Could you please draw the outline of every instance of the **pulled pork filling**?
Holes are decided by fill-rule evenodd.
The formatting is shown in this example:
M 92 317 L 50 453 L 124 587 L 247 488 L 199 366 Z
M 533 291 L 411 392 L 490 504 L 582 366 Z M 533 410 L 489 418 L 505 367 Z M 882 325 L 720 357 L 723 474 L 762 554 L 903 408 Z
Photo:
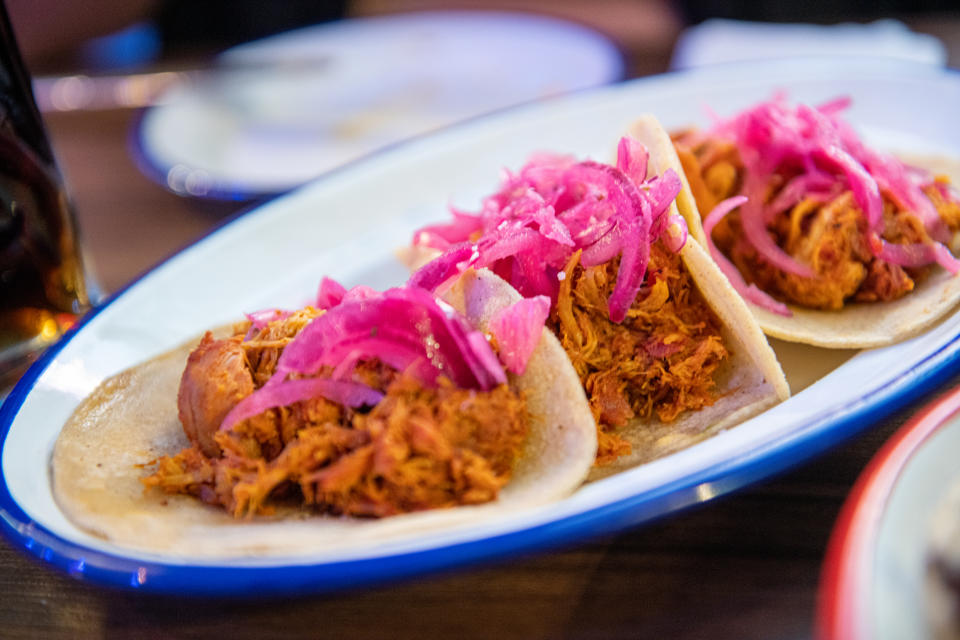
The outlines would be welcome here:
M 171 457 L 163 456 L 142 483 L 172 494 L 190 494 L 240 517 L 272 513 L 279 505 L 301 505 L 323 513 L 380 517 L 406 512 L 492 501 L 507 482 L 527 435 L 529 418 L 523 398 L 502 384 L 487 392 L 458 388 L 442 376 L 432 388 L 373 359 L 360 362 L 353 372 L 353 378 L 385 394 L 377 406 L 352 409 L 319 397 L 272 409 L 242 421 L 229 430 L 219 428 L 224 416 L 241 400 L 265 384 L 274 373 L 282 350 L 310 320 L 324 312 L 309 308 L 275 320 L 258 330 L 244 324 L 229 338 L 216 340 L 208 333 L 187 361 L 178 398 L 180 417 L 192 446 Z M 331 375 L 328 367 L 317 375 Z
M 792 207 L 777 214 L 766 227 L 774 242 L 794 259 L 812 269 L 814 278 L 786 272 L 770 264 L 745 239 L 738 210 L 732 211 L 717 224 L 712 236 L 719 250 L 731 260 L 748 284 L 754 284 L 777 299 L 809 308 L 838 310 L 848 301 L 867 302 L 895 300 L 910 292 L 929 271 L 931 267 L 903 267 L 874 257 L 867 240 L 866 221 L 850 190 L 834 193 L 830 199 L 806 197 Z M 701 216 L 706 217 L 718 203 L 741 192 L 744 167 L 736 147 L 731 141 L 683 133 L 674 135 L 674 144 Z M 889 194 L 883 192 L 883 239 L 894 244 L 932 243 L 931 239 L 922 222 L 912 213 L 899 208 Z M 923 189 L 948 229 L 953 232 L 960 230 L 960 205 L 944 197 L 940 187 L 950 183 L 946 177 L 938 176 L 933 183 Z M 776 174 L 769 187 L 765 202 L 771 202 L 791 176 Z
M 607 301 L 617 278 L 619 258 L 585 269 L 579 262 L 580 252 L 575 253 L 564 270 L 557 301 L 548 321 L 572 362 L 584 386 L 598 429 L 598 464 L 607 463 L 630 451 L 630 445 L 616 430 L 633 418 L 657 416 L 661 421 L 669 423 L 685 410 L 698 410 L 716 401 L 715 372 L 729 354 L 723 344 L 717 320 L 695 286 L 679 255 L 668 250 L 658 241 L 651 245 L 650 259 L 644 286 L 621 324 L 609 320 Z
M 615 166 L 556 154 L 538 153 L 516 173 L 507 171 L 498 192 L 484 199 L 478 214 L 452 210 L 453 221 L 423 228 L 414 235 L 414 243 L 443 251 L 439 257 L 419 269 L 409 281 L 431 291 L 464 267 L 488 268 L 515 287 L 522 296 L 547 298 L 553 303 L 546 323 L 560 341 L 582 382 L 597 425 L 598 445 L 597 464 L 606 464 L 631 451 L 630 443 L 618 430 L 633 421 L 655 417 L 665 423 L 673 422 L 682 412 L 699 410 L 718 400 L 716 370 L 729 355 L 723 344 L 717 319 L 698 291 L 679 254 L 687 239 L 687 225 L 672 205 L 681 189 L 680 177 L 671 168 L 656 176 L 647 147 L 631 137 L 620 138 Z

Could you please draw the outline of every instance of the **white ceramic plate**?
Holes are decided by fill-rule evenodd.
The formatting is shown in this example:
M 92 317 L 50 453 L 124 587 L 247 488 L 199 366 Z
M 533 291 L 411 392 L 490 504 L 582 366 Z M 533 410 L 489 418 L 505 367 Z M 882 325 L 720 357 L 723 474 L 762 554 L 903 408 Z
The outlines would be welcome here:
M 460 11 L 405 14 L 335 22 L 291 32 L 234 48 L 219 57 L 221 71 L 204 77 L 203 81 L 180 86 L 161 97 L 162 104 L 144 113 L 138 132 L 141 162 L 147 173 L 179 194 L 208 197 L 235 198 L 282 192 L 385 145 L 500 108 L 616 81 L 624 76 L 621 52 L 605 37 L 582 26 L 546 16 L 492 12 Z
M 958 366 L 960 315 L 953 315 L 923 335 L 893 347 L 856 353 L 780 344 L 776 347 L 796 393 L 792 399 L 733 429 L 672 456 L 586 486 L 567 500 L 493 521 L 351 549 L 349 553 L 215 562 L 194 558 L 132 554 L 79 531 L 67 521 L 54 503 L 47 475 L 48 458 L 60 428 L 78 402 L 105 377 L 170 348 L 210 327 L 234 320 L 245 310 L 296 305 L 310 298 L 323 274 L 346 283 L 385 287 L 403 282 L 406 274 L 391 255 L 420 225 L 445 218 L 447 202 L 470 208 L 497 185 L 500 168 L 519 166 L 532 152 L 546 149 L 608 159 L 620 134 L 640 111 L 658 113 L 668 127 L 703 121 L 705 102 L 722 114 L 769 96 L 775 88 L 789 88 L 794 98 L 816 103 L 846 92 L 855 99 L 851 119 L 874 141 L 916 151 L 944 151 L 960 155 L 960 128 L 955 127 L 953 106 L 960 103 L 960 78 L 934 68 L 867 61 L 809 60 L 721 67 L 656 77 L 501 113 L 390 149 L 344 168 L 234 220 L 133 283 L 52 350 L 20 382 L 0 411 L 0 528 L 14 544 L 75 575 L 99 582 L 165 592 L 233 594 L 328 590 L 389 579 L 572 542 L 588 536 L 608 533 L 713 497 L 783 469 L 825 449 L 928 390 Z

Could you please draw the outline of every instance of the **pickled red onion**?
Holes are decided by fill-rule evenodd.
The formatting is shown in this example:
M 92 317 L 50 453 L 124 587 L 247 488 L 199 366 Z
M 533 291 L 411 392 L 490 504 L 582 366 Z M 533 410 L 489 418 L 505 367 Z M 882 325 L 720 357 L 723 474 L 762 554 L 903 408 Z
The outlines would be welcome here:
M 740 208 L 741 225 L 748 241 L 767 262 L 784 271 L 803 277 L 811 277 L 815 274 L 809 266 L 800 263 L 778 246 L 770 236 L 764 221 L 764 212 L 761 204 L 762 198 L 763 186 L 758 183 L 757 176 L 753 174 L 746 177 L 744 191 L 745 200 Z
M 545 296 L 537 296 L 530 298 L 524 298 L 498 311 L 491 319 L 489 327 L 499 346 L 499 357 L 508 370 L 516 374 L 523 374 L 531 356 L 538 343 L 550 309 L 550 299 Z
M 919 267 L 935 262 L 955 276 L 960 271 L 960 263 L 944 245 L 938 243 L 930 244 L 925 243 L 903 244 L 889 243 L 881 239 L 881 248 L 877 254 L 879 258 L 887 262 L 905 267 Z
M 417 240 L 414 244 L 420 244 L 441 250 L 445 250 L 462 239 L 466 239 L 473 233 L 482 229 L 482 218 L 478 216 L 449 207 L 449 209 L 454 219 L 452 223 L 433 225 L 425 227 L 418 232 L 418 236 L 422 241 Z
M 767 224 L 771 223 L 776 216 L 786 210 L 790 209 L 803 200 L 811 195 L 811 192 L 830 190 L 835 184 L 833 177 L 826 173 L 815 170 L 811 172 L 802 174 L 791 179 L 764 208 L 763 221 Z M 826 193 L 816 193 L 816 197 L 829 197 Z
M 407 286 L 424 289 L 432 291 L 459 272 L 461 263 L 468 262 L 475 251 L 474 246 L 468 242 L 464 241 L 450 247 L 444 254 L 426 264 L 415 272 L 408 281 Z
M 792 313 L 786 305 L 774 299 L 753 284 L 747 285 L 741 274 L 725 255 L 717 248 L 712 239 L 712 232 L 715 226 L 731 211 L 747 202 L 747 196 L 735 196 L 724 200 L 717 204 L 704 220 L 704 231 L 707 239 L 708 247 L 711 256 L 737 292 L 745 299 L 760 307 L 768 310 L 779 315 L 790 317 Z
M 301 378 L 282 382 L 267 389 L 262 388 L 243 399 L 228 412 L 220 426 L 220 430 L 229 430 L 242 421 L 257 415 L 269 409 L 289 405 L 315 397 L 322 397 L 344 406 L 355 408 L 362 406 L 374 406 L 383 398 L 383 394 L 361 383 L 320 378 Z
M 278 361 L 276 372 L 267 385 L 284 380 L 289 374 L 314 375 L 324 366 L 336 367 L 346 357 L 361 351 L 365 357 L 375 357 L 397 370 L 410 372 L 426 384 L 432 384 L 440 374 L 445 375 L 460 388 L 488 390 L 506 380 L 502 368 L 491 365 L 492 349 L 471 341 L 470 336 L 475 332 L 460 315 L 449 314 L 440 307 L 432 295 L 421 289 L 408 287 L 388 290 L 377 297 L 343 302 L 312 321 L 285 348 Z
M 467 266 L 486 267 L 505 278 L 525 297 L 545 296 L 555 301 L 558 290 L 557 276 L 573 253 L 582 249 L 581 262 L 585 267 L 599 265 L 621 255 L 620 269 L 608 302 L 609 316 L 615 322 L 623 321 L 641 286 L 646 271 L 650 244 L 662 236 L 668 225 L 675 222 L 666 214 L 682 185 L 674 170 L 647 179 L 649 153 L 639 142 L 626 137 L 619 141 L 617 167 L 588 160 L 577 162 L 567 155 L 539 154 L 516 173 L 506 172 L 499 191 L 484 199 L 477 217 L 482 221 L 480 238 L 468 233 L 458 211 L 452 223 L 435 225 L 417 231 L 414 243 L 447 248 L 444 254 L 411 276 L 411 283 L 430 288 Z M 671 249 L 678 251 L 685 239 L 685 228 L 666 241 Z
M 646 179 L 648 168 L 649 155 L 643 145 L 638 141 L 628 136 L 624 136 L 620 141 L 618 145 L 617 167 L 621 169 L 628 177 L 636 183 L 643 183 Z
M 324 280 L 317 299 L 330 304 L 325 313 L 315 318 L 301 330 L 280 355 L 275 373 L 265 384 L 235 406 L 221 424 L 221 429 L 229 429 L 237 423 L 271 408 L 287 405 L 319 395 L 349 408 L 377 404 L 384 394 L 362 383 L 346 379 L 359 360 L 376 358 L 396 370 L 412 375 L 425 384 L 434 384 L 439 376 L 444 375 L 460 388 L 488 390 L 506 381 L 505 373 L 484 335 L 470 327 L 464 318 L 442 305 L 426 290 L 415 288 L 399 288 L 380 293 L 366 287 L 356 287 L 348 291 L 333 280 Z M 333 377 L 314 377 L 324 367 L 333 367 Z
M 849 124 L 839 116 L 851 103 L 849 97 L 840 97 L 815 108 L 803 105 L 791 109 L 782 93 L 772 98 L 725 120 L 718 118 L 708 135 L 733 141 L 739 151 L 745 173 L 742 194 L 750 199 L 741 209 L 740 216 L 745 235 L 761 257 L 782 270 L 802 276 L 812 275 L 807 267 L 800 265 L 777 246 L 766 232 L 766 226 L 778 214 L 810 195 L 827 199 L 849 188 L 865 218 L 868 244 L 876 257 L 904 266 L 920 266 L 936 262 L 955 274 L 960 264 L 941 243 L 950 236 L 933 203 L 923 192 L 923 184 L 917 177 L 917 171 L 891 156 L 866 147 Z M 883 225 L 883 195 L 888 196 L 900 208 L 916 215 L 935 242 L 930 245 L 911 245 L 900 248 L 878 241 Z M 785 180 L 786 184 L 770 203 L 764 204 L 769 184 Z
M 292 312 L 275 308 L 270 308 L 244 314 L 251 323 L 251 325 L 244 337 L 244 341 L 249 340 L 272 321 L 283 320 L 290 316 Z
M 251 323 L 251 329 L 260 330 L 266 327 L 270 322 L 285 319 L 291 315 L 290 311 L 274 308 L 270 308 L 244 314 Z
M 664 234 L 660 236 L 669 251 L 676 253 L 680 251 L 686 242 L 688 235 L 688 227 L 685 219 L 681 215 L 670 215 Z
M 336 306 L 342 301 L 347 292 L 346 288 L 338 282 L 328 277 L 324 277 L 319 285 L 316 300 L 316 308 L 326 310 Z

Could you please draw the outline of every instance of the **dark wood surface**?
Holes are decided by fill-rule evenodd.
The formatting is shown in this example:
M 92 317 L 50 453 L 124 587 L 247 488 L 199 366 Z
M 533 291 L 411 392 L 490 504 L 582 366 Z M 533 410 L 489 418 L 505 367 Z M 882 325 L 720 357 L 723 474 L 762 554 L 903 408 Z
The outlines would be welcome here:
M 581 542 L 571 548 L 342 594 L 241 602 L 152 596 L 109 590 L 83 583 L 53 571 L 0 541 L 0 638 L 222 638 L 232 640 L 269 637 L 446 638 L 805 638 L 811 636 L 821 562 L 836 516 L 855 479 L 879 447 L 926 398 L 922 398 L 829 453 L 757 485 L 606 539 Z M 83 240 L 96 277 L 109 293 L 240 209 L 244 205 L 187 200 L 170 194 L 141 175 L 128 153 L 128 134 L 136 114 L 125 110 L 47 114 L 48 127 L 76 203 Z M 943 380 L 943 388 L 958 381 Z

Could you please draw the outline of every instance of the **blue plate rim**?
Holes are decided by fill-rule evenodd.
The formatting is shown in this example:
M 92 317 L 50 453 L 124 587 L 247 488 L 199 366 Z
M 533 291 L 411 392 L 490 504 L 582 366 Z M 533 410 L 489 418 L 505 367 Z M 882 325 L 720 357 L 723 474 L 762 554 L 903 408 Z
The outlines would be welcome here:
M 166 564 L 107 553 L 66 540 L 33 521 L 10 495 L 6 477 L 0 474 L 0 532 L 17 549 L 70 576 L 101 585 L 154 593 L 194 596 L 249 597 L 331 592 L 397 580 L 566 546 L 602 535 L 609 535 L 729 493 L 757 481 L 785 471 L 859 433 L 879 419 L 912 402 L 918 402 L 945 383 L 950 374 L 960 373 L 960 332 L 914 367 L 881 387 L 850 402 L 843 410 L 810 422 L 795 434 L 735 459 L 726 460 L 665 485 L 553 521 L 483 539 L 381 557 L 312 564 L 306 561 L 263 567 L 198 564 Z M 280 195 L 256 204 L 230 218 L 143 273 L 86 316 L 59 341 L 48 349 L 18 382 L 0 408 L 0 452 L 1 456 L 14 419 L 40 375 L 77 332 L 128 290 L 180 252 L 208 238 L 251 211 L 277 199 Z M 408 139 L 322 175 L 322 181 L 406 143 Z M 531 107 L 527 104 L 476 117 L 455 128 Z M 637 85 L 669 75 L 687 75 L 696 71 L 683 71 L 634 80 Z M 930 73 L 927 66 L 904 63 L 907 68 L 917 66 Z M 436 136 L 436 131 L 413 139 Z M 956 74 L 953 69 L 935 71 Z

